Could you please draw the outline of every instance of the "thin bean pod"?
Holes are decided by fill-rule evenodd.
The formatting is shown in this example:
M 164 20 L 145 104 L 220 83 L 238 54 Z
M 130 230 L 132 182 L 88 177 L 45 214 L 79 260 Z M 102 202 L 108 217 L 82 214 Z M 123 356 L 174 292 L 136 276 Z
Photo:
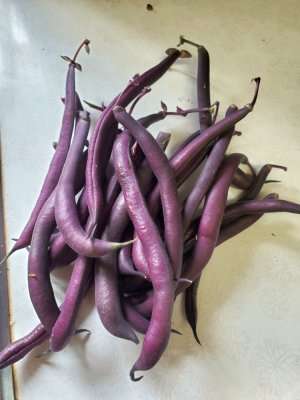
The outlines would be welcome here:
M 222 136 L 214 145 L 207 158 L 197 180 L 194 185 L 189 195 L 184 204 L 182 214 L 184 231 L 187 229 L 193 217 L 196 210 L 205 196 L 207 190 L 213 181 L 216 174 L 223 159 L 232 137 L 234 126 L 225 133 Z M 230 106 L 227 111 L 226 116 L 234 112 L 237 108 L 234 106 Z
M 229 187 L 232 181 L 235 172 L 239 164 L 248 160 L 241 154 L 230 154 L 224 161 L 216 177 L 214 184 L 207 195 L 203 211 L 198 230 L 197 241 L 193 253 L 192 261 L 183 273 L 183 277 L 194 281 L 201 273 L 201 272 L 208 262 L 214 250 L 218 236 L 226 203 Z M 179 287 L 187 287 L 189 283 L 180 283 Z M 177 288 L 179 293 L 181 289 Z
M 300 213 L 300 204 L 284 200 L 270 199 L 265 199 L 261 200 L 246 200 L 226 207 L 223 220 L 224 224 L 226 224 L 226 221 L 234 217 L 236 218 L 244 214 L 270 213 L 279 212 L 286 212 L 298 214 Z

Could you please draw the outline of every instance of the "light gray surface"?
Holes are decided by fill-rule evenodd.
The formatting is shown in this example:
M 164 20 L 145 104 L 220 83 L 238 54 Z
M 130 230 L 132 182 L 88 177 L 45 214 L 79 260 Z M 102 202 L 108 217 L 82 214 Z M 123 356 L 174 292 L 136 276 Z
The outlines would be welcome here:
M 300 53 L 296 48 L 299 43 L 299 2 L 295 1 L 153 1 L 154 11 L 148 12 L 144 1 L 93 1 L 11 0 L 2 2 L 2 30 L 0 63 L 1 81 L 1 129 L 3 150 L 5 203 L 8 238 L 18 236 L 31 210 L 52 153 L 51 143 L 56 139 L 62 110 L 60 99 L 63 93 L 66 64 L 59 58 L 60 54 L 72 55 L 76 46 L 86 37 L 91 40 L 91 56 L 80 55 L 83 72 L 77 75 L 79 92 L 83 98 L 93 102 L 108 102 L 136 72 L 141 72 L 158 62 L 167 47 L 175 46 L 180 34 L 205 45 L 211 56 L 212 99 L 221 101 L 221 116 L 229 104 L 245 105 L 251 98 L 254 89 L 249 80 L 259 74 L 263 79 L 256 110 L 237 126 L 244 134 L 234 140 L 230 150 L 246 153 L 255 166 L 268 162 L 286 165 L 289 172 L 274 171 L 271 176 L 284 182 L 268 186 L 265 191 L 278 191 L 282 198 L 300 201 L 299 162 L 300 146 L 299 125 Z M 139 351 L 138 347 L 109 336 L 99 323 L 91 295 L 81 312 L 80 326 L 91 329 L 92 335 L 87 339 L 77 336 L 64 351 L 44 359 L 34 359 L 45 347 L 40 348 L 16 366 L 19 400 L 54 399 L 150 399 L 295 400 L 300 398 L 300 310 L 300 240 L 299 235 L 300 219 L 293 215 L 269 215 L 240 237 L 219 247 L 203 275 L 199 292 L 199 332 L 204 347 L 199 348 L 184 321 L 180 301 L 176 303 L 173 324 L 184 336 L 173 335 L 168 349 L 158 366 L 136 385 L 129 381 L 128 372 Z M 158 110 L 161 99 L 173 110 L 177 104 L 184 109 L 195 104 L 196 56 L 192 60 L 179 61 L 137 108 L 137 116 Z M 25 334 L 38 322 L 27 293 L 26 250 L 10 258 L 11 292 L 15 339 Z M 173 119 L 155 126 L 154 134 L 161 130 L 171 132 L 175 141 L 197 127 L 196 116 L 186 120 Z M 66 283 L 62 273 L 54 277 L 58 300 L 62 300 Z

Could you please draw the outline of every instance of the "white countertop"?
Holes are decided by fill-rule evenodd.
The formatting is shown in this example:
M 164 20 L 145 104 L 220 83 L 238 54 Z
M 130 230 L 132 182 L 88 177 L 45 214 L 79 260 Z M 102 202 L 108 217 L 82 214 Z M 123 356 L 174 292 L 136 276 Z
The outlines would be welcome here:
M 7 248 L 13 245 L 9 238 L 18 236 L 31 211 L 52 154 L 52 142 L 57 138 L 62 110 L 60 98 L 63 94 L 66 65 L 58 55 L 72 55 L 77 45 L 85 38 L 91 39 L 91 55 L 80 54 L 83 72 L 77 74 L 77 86 L 81 97 L 95 103 L 108 102 L 128 81 L 135 73 L 144 71 L 162 59 L 166 48 L 176 46 L 179 34 L 205 45 L 211 56 L 211 99 L 221 101 L 221 117 L 230 103 L 241 106 L 250 101 L 253 91 L 252 78 L 260 75 L 262 79 L 260 94 L 254 112 L 237 126 L 244 134 L 232 141 L 231 151 L 245 152 L 256 168 L 267 162 L 286 165 L 289 171 L 273 170 L 270 176 L 283 182 L 264 187 L 264 193 L 277 191 L 283 199 L 300 202 L 299 158 L 300 154 L 300 51 L 300 4 L 296 1 L 175 1 L 152 1 L 153 11 L 147 11 L 145 1 L 95 1 L 10 0 L 2 3 L 2 30 L 0 54 L 1 138 L 6 222 Z M 274 214 L 266 216 L 243 234 L 218 248 L 202 277 L 199 293 L 199 333 L 203 346 L 197 345 L 184 319 L 181 301 L 176 302 L 173 324 L 184 336 L 172 335 L 168 349 L 158 365 L 138 383 L 130 382 L 129 371 L 141 348 L 110 336 L 101 325 L 93 304 L 92 293 L 81 310 L 80 325 L 93 331 L 89 337 L 75 337 L 64 351 L 39 359 L 34 357 L 48 347 L 42 346 L 15 366 L 18 400 L 56 399 L 118 399 L 283 400 L 300 399 L 300 217 L 286 214 Z M 166 102 L 170 109 L 195 105 L 197 59 L 195 49 L 189 48 L 194 57 L 189 60 L 179 60 L 136 108 L 139 115 L 159 110 L 160 99 Z M 19 338 L 31 330 L 38 321 L 30 302 L 27 288 L 26 249 L 13 255 L 8 261 L 14 339 Z M 173 118 L 156 125 L 152 132 L 156 134 L 160 128 L 173 134 L 173 143 L 197 128 L 197 117 L 180 120 Z M 58 300 L 63 299 L 68 273 L 62 271 L 53 275 Z

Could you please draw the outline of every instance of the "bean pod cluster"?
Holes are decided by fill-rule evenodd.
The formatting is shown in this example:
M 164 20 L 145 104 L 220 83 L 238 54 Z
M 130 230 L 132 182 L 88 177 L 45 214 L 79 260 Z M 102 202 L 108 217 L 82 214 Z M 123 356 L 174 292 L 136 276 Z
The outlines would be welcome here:
M 144 335 L 140 354 L 130 370 L 130 377 L 134 382 L 142 379 L 135 372 L 149 370 L 155 366 L 166 349 L 172 332 L 178 333 L 171 325 L 174 302 L 179 294 L 185 296 L 185 315 L 196 340 L 200 344 L 197 328 L 197 291 L 203 269 L 207 266 L 216 246 L 240 233 L 259 220 L 265 213 L 274 212 L 300 213 L 300 205 L 280 198 L 274 192 L 261 199 L 260 192 L 273 168 L 287 169 L 282 165 L 266 164 L 256 172 L 245 154 L 227 152 L 232 138 L 241 134 L 234 127 L 253 110 L 258 96 L 260 78 L 254 78 L 254 94 L 252 100 L 243 107 L 229 106 L 223 119 L 218 119 L 219 102 L 210 103 L 210 61 L 207 49 L 181 36 L 179 45 L 185 43 L 196 47 L 198 59 L 196 94 L 198 104 L 194 109 L 169 111 L 165 103 L 161 103 L 161 111 L 136 119 L 132 115 L 135 105 L 179 58 L 187 59 L 191 56 L 188 51 L 177 48 L 168 49 L 166 57 L 159 63 L 142 74 L 136 74 L 108 105 L 98 106 L 85 102 L 89 106 L 101 112 L 91 133 L 90 113 L 84 109 L 75 85 L 75 72 L 82 69 L 76 60 L 82 47 L 89 53 L 89 40 L 84 40 L 73 57 L 62 57 L 68 64 L 61 128 L 53 157 L 36 203 L 26 225 L 6 258 L 18 250 L 28 247 L 28 288 L 33 307 L 41 323 L 28 334 L 0 351 L 0 369 L 21 359 L 40 343 L 49 340 L 51 352 L 61 351 L 73 336 L 83 330 L 77 328 L 77 317 L 83 299 L 92 287 L 95 291 L 95 303 L 101 322 L 108 332 L 117 337 L 139 343 L 137 332 Z M 165 151 L 172 137 L 169 133 L 159 132 L 155 139 L 149 132 L 147 127 L 170 116 L 186 117 L 195 113 L 199 120 L 199 129 L 186 137 L 168 157 Z M 52 270 L 67 266 L 73 268 L 63 303 L 58 305 L 50 278 Z M 196 170 L 197 179 L 186 195 L 179 195 L 179 190 L 184 184 L 189 186 L 189 178 Z M 228 193 L 231 186 L 240 189 L 237 198 L 228 205 Z

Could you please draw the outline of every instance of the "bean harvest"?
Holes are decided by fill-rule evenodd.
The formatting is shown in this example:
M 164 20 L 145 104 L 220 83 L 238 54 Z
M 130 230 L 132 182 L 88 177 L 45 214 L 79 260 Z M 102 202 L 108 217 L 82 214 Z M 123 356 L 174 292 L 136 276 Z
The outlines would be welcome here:
M 261 191 L 265 185 L 276 181 L 268 178 L 274 168 L 286 171 L 287 167 L 267 162 L 258 172 L 244 153 L 230 153 L 228 149 L 232 140 L 238 141 L 241 134 L 236 128 L 237 124 L 254 110 L 258 98 L 261 78 L 252 78 L 253 96 L 242 108 L 230 103 L 223 119 L 218 118 L 219 102 L 210 102 L 210 59 L 206 48 L 181 36 L 177 47 L 168 49 L 161 62 L 141 74 L 135 74 L 107 105 L 96 105 L 82 99 L 76 88 L 75 77 L 83 70 L 77 60 L 83 49 L 90 54 L 90 40 L 83 40 L 73 57 L 61 56 L 68 64 L 60 132 L 54 145 L 54 153 L 38 197 L 26 224 L 2 263 L 17 251 L 27 248 L 28 290 L 33 308 L 40 322 L 31 332 L 0 350 L 0 368 L 4 368 L 18 361 L 43 342 L 49 341 L 49 353 L 63 350 L 73 336 L 87 331 L 78 327 L 77 320 L 80 308 L 87 293 L 94 289 L 95 306 L 101 322 L 110 335 L 139 344 L 138 333 L 143 337 L 139 357 L 128 370 L 132 382 L 143 378 L 142 372 L 154 368 L 167 348 L 171 335 L 180 334 L 172 325 L 173 306 L 179 295 L 184 295 L 185 316 L 196 341 L 201 344 L 197 328 L 197 293 L 203 269 L 208 265 L 215 248 L 255 224 L 265 213 L 278 212 L 300 213 L 300 204 L 280 199 L 278 194 L 271 192 L 262 198 Z M 195 90 L 197 104 L 194 108 L 169 110 L 164 102 L 154 105 L 156 112 L 135 118 L 135 105 L 143 101 L 144 96 L 151 96 L 151 86 L 164 76 L 177 60 L 187 64 L 191 55 L 182 45 L 196 49 L 198 66 Z M 170 119 L 197 117 L 198 130 L 186 136 L 168 156 L 165 151 L 172 140 L 172 134 L 161 130 L 155 137 L 147 130 L 152 124 Z M 54 287 L 50 279 L 52 270 L 69 267 L 71 272 L 64 300 L 61 304 L 57 304 Z M 93 126 L 88 109 L 96 110 L 98 117 Z M 235 188 L 238 194 L 234 200 L 229 201 L 229 188 Z M 196 175 L 195 183 L 190 184 L 190 177 Z M 183 187 L 189 188 L 182 195 L 179 190 Z

